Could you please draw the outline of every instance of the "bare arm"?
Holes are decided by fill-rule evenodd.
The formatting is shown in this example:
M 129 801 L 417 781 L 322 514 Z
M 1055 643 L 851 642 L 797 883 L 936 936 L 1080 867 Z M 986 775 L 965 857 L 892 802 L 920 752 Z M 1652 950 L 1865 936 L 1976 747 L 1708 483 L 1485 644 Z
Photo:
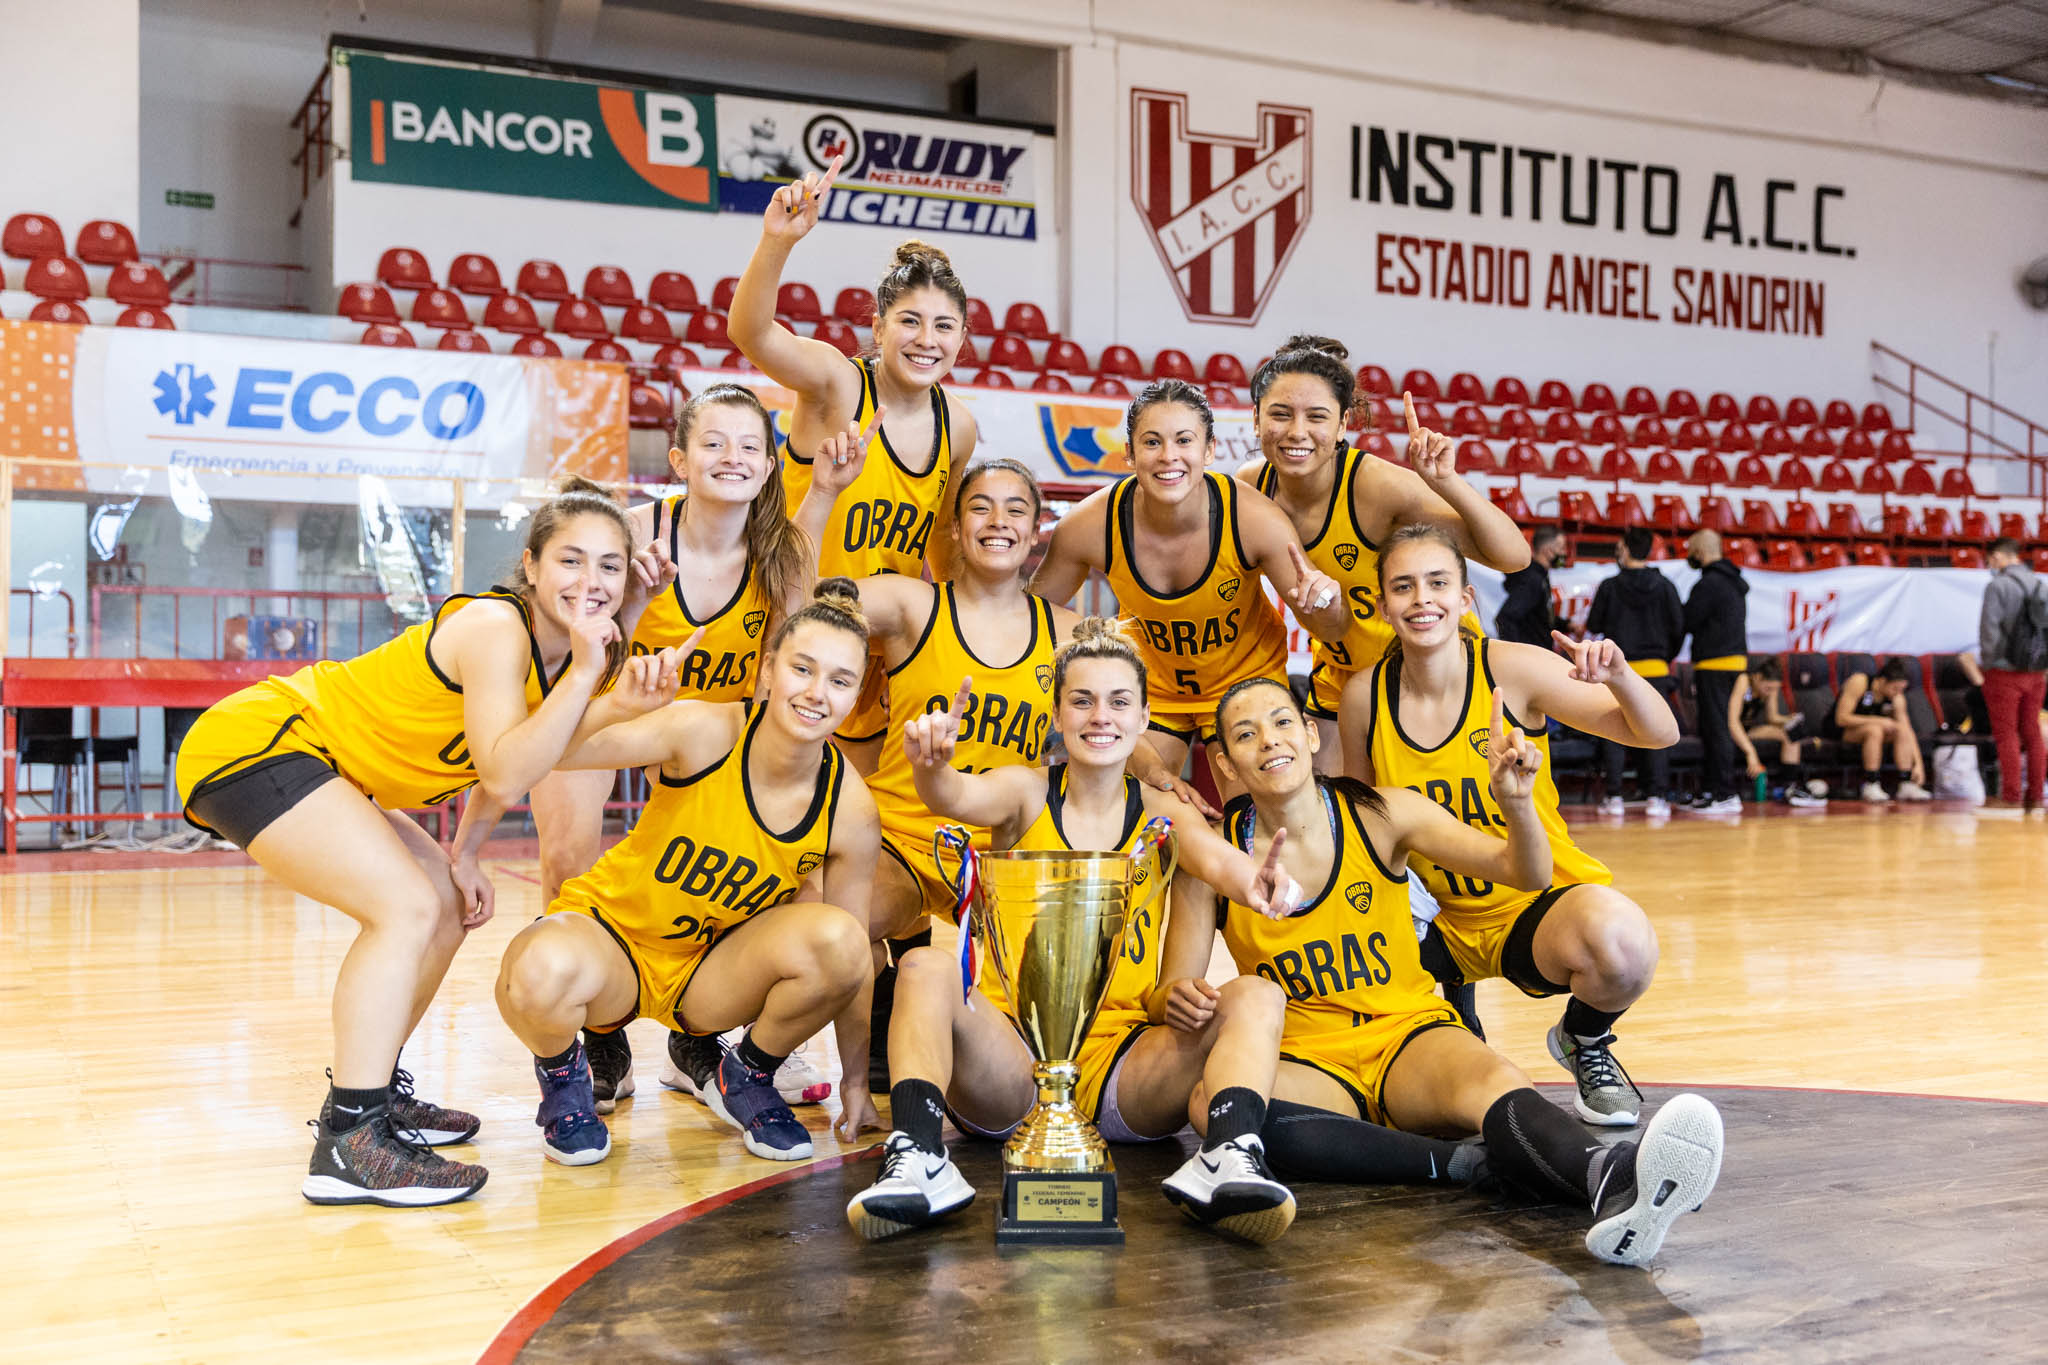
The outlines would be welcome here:
M 1170 893 L 1171 907 L 1162 951 L 1158 985 L 1147 999 L 1148 1020 L 1191 1032 L 1201 1030 L 1213 1015 L 1218 992 L 1205 980 L 1216 936 L 1218 900 L 1213 889 L 1192 876 L 1177 875 Z
M 605 646 L 618 632 L 610 617 L 577 622 L 570 666 L 556 681 L 539 707 L 527 712 L 526 679 L 533 665 L 529 633 L 515 611 L 505 603 L 486 601 L 469 606 L 443 625 L 428 647 L 462 688 L 464 731 L 482 789 L 502 807 L 510 807 L 555 765 L 574 739 L 605 667 Z
M 1232 846 L 1189 805 L 1172 794 L 1141 787 L 1147 815 L 1168 817 L 1177 840 L 1180 869 L 1231 899 L 1272 917 L 1287 914 L 1299 905 L 1301 890 L 1281 865 L 1280 853 L 1286 837 L 1284 829 L 1273 838 L 1263 862 Z
M 1748 674 L 1743 674 L 1738 677 L 1730 697 L 1727 722 L 1729 732 L 1737 748 L 1744 756 L 1746 767 L 1752 775 L 1760 769 L 1761 760 L 1741 720 L 1742 709 L 1749 689 Z M 1777 723 L 1776 706 L 1770 706 L 1772 723 Z
M 1391 508 L 1376 529 L 1380 540 L 1402 525 L 1433 523 L 1455 536 L 1462 553 L 1507 573 L 1520 569 L 1531 563 L 1530 547 L 1511 518 L 1456 471 L 1454 443 L 1445 435 L 1420 426 L 1410 396 L 1403 393 L 1409 436 L 1407 455 L 1414 477 L 1385 477 L 1400 472 L 1388 469 L 1379 474 L 1380 490 L 1367 490 L 1368 479 L 1356 481 L 1354 501 L 1370 498 L 1379 505 L 1358 507 L 1361 525 L 1370 525 L 1383 508 Z
M 1286 514 L 1268 498 L 1252 489 L 1239 489 L 1239 530 L 1255 568 L 1269 580 L 1302 626 L 1327 644 L 1341 643 L 1351 626 L 1351 606 L 1337 583 L 1308 562 Z
M 1357 672 L 1347 682 L 1340 700 L 1338 723 L 1342 752 L 1342 772 L 1369 784 L 1374 781 L 1369 746 L 1369 728 L 1373 720 L 1375 678 L 1380 664 Z
M 1031 583 L 1031 591 L 1056 603 L 1069 603 L 1081 589 L 1091 570 L 1104 570 L 1105 531 L 1110 489 L 1095 491 L 1077 505 L 1056 525 L 1045 555 Z
M 1835 708 L 1835 720 L 1838 726 L 1846 726 L 1857 718 L 1856 708 L 1862 697 L 1869 688 L 1869 677 L 1859 672 L 1851 675 L 1844 683 Z
M 793 391 L 801 404 L 827 412 L 850 411 L 857 401 L 857 377 L 837 348 L 811 338 L 799 338 L 776 320 L 777 292 L 792 248 L 814 227 L 838 166 L 837 158 L 821 178 L 814 174 L 777 189 L 764 216 L 762 236 L 736 287 L 727 327 L 732 343 L 779 384 Z
M 1043 807 L 1046 791 L 1045 769 L 1015 765 L 977 774 L 964 773 L 951 766 L 958 739 L 958 718 L 971 694 L 971 678 L 964 679 L 951 707 L 912 718 L 903 725 L 905 753 L 921 800 L 933 815 L 991 829 L 993 846 L 1010 848 Z
M 1487 753 L 1491 793 L 1508 829 L 1505 841 L 1465 824 L 1425 797 L 1406 789 L 1379 789 L 1392 818 L 1398 809 L 1397 844 L 1403 857 L 1412 849 L 1435 864 L 1467 875 L 1528 890 L 1546 888 L 1553 873 L 1553 854 L 1533 799 L 1543 752 L 1516 728 L 1506 725 L 1504 699 L 1497 688 L 1493 694 Z
M 953 494 L 963 473 L 970 467 L 978 439 L 978 426 L 971 411 L 963 402 L 949 402 L 946 408 L 951 425 L 949 477 L 939 504 L 934 510 L 934 526 L 927 545 L 927 565 L 933 582 L 941 582 L 956 576 L 959 570 L 957 546 L 954 533 L 955 519 L 955 501 Z
M 1508 688 L 1510 706 L 1524 722 L 1533 726 L 1552 716 L 1584 732 L 1635 748 L 1658 749 L 1674 745 L 1679 737 L 1677 718 L 1659 693 L 1629 667 L 1619 647 L 1612 640 L 1574 641 L 1553 631 L 1553 639 L 1570 657 L 1532 646 L 1504 641 L 1488 641 L 1485 647 L 1498 686 Z
M 846 765 L 837 810 L 829 836 L 829 849 L 823 872 L 823 892 L 826 902 L 845 911 L 859 923 L 864 941 L 869 934 L 871 893 L 877 870 L 880 836 L 876 807 L 859 775 Z M 864 973 L 859 990 L 832 1022 L 843 1069 L 841 1083 L 842 1115 L 834 1130 L 842 1142 L 853 1142 L 864 1128 L 880 1126 L 867 1086 L 873 980 L 872 973 Z

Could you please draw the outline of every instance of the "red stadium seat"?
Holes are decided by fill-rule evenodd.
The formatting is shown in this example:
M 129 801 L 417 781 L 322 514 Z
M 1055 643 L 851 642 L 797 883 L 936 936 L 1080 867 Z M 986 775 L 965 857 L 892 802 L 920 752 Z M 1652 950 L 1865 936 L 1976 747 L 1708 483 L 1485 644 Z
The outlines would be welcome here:
M 1845 459 L 1862 460 L 1877 458 L 1877 448 L 1870 434 L 1860 430 L 1853 430 L 1845 433 L 1840 444 L 1840 454 Z
M 393 246 L 381 254 L 376 273 L 377 281 L 389 288 L 409 291 L 435 288 L 436 284 L 424 256 L 414 249 Z
M 1481 439 L 1469 439 L 1461 442 L 1457 449 L 1457 468 L 1464 473 L 1500 473 L 1498 460 L 1489 444 Z
M 1511 407 L 1503 411 L 1497 424 L 1497 434 L 1503 438 L 1513 440 L 1534 440 L 1539 437 L 1540 431 L 1530 412 L 1522 407 Z
M 550 331 L 579 340 L 592 340 L 609 337 L 610 333 L 603 316 L 597 306 L 583 299 L 571 299 L 558 304 Z
M 1713 442 L 1705 422 L 1697 417 L 1681 420 L 1671 443 L 1675 450 L 1708 450 Z
M 1980 569 L 1986 567 L 1984 551 L 1980 547 L 1970 546 L 1951 547 L 1949 553 L 1950 565 L 1957 568 Z
M 985 369 L 976 377 L 970 381 L 971 385 L 986 388 L 1014 389 L 1014 382 L 1005 371 L 994 369 Z
M 563 353 L 551 337 L 535 333 L 519 336 L 507 350 L 510 355 L 540 358 L 559 358 Z
M 1155 379 L 1178 379 L 1193 383 L 1197 381 L 1198 377 L 1191 360 L 1184 351 L 1168 348 L 1158 352 L 1152 365 L 1152 374 Z
M 1761 454 L 1768 456 L 1788 454 L 1796 448 L 1796 444 L 1787 429 L 1782 425 L 1774 423 L 1765 427 L 1758 441 L 1758 449 Z
M 1112 375 L 1142 380 L 1144 376 L 1142 362 L 1130 347 L 1119 344 L 1112 344 L 1104 349 L 1099 360 L 1098 373 L 1105 375 Z
M 805 322 L 816 322 L 825 316 L 821 300 L 816 292 L 810 285 L 800 282 L 784 283 L 778 289 L 776 311 L 781 316 Z
M 1702 414 L 1697 397 L 1689 389 L 1675 388 L 1666 395 L 1663 414 L 1667 419 L 1678 420 L 1697 418 Z
M 1751 425 L 1760 426 L 1779 424 L 1782 420 L 1776 401 L 1771 396 L 1758 394 L 1751 397 L 1744 408 L 1743 419 Z
M 1754 448 L 1753 436 L 1746 425 L 1739 421 L 1728 421 L 1724 426 L 1716 442 L 1716 449 L 1722 453 L 1734 454 L 1750 451 Z
M 1456 403 L 1484 404 L 1488 401 L 1483 383 L 1471 372 L 1457 372 L 1452 375 L 1445 390 L 1447 400 Z
M 160 308 L 168 306 L 171 301 L 169 286 L 161 272 L 156 266 L 132 260 L 115 268 L 108 279 L 107 296 L 121 305 Z
M 875 297 L 871 291 L 860 287 L 848 287 L 840 289 L 835 298 L 832 315 L 838 320 L 856 327 L 871 326 L 875 309 Z
M 1492 391 L 1491 401 L 1494 405 L 1526 408 L 1531 405 L 1532 399 L 1526 384 L 1517 377 L 1503 377 L 1496 381 Z
M 1539 385 L 1532 407 L 1539 409 L 1551 410 L 1570 409 L 1573 405 L 1573 398 L 1569 387 L 1560 380 L 1550 378 Z
M 1700 527 L 1726 533 L 1737 528 L 1738 522 L 1729 499 L 1724 496 L 1711 494 L 1702 496 L 1699 503 L 1697 523 Z
M 447 288 L 466 296 L 488 297 L 503 293 L 504 289 L 498 267 L 490 257 L 479 253 L 464 253 L 455 257 L 449 267 Z
M 1549 413 L 1542 428 L 1542 439 L 1551 442 L 1572 442 L 1584 439 L 1584 434 L 1574 414 L 1565 410 L 1556 410 Z
M 489 342 L 478 333 L 470 329 L 443 331 L 435 348 L 440 351 L 488 353 L 492 350 Z
M 1752 535 L 1767 537 L 1781 535 L 1782 531 L 1774 506 L 1769 501 L 1757 499 L 1744 499 L 1742 511 L 1742 529 Z
M 1822 466 L 1817 487 L 1823 492 L 1842 492 L 1853 491 L 1855 487 L 1855 478 L 1849 467 L 1840 460 L 1830 460 Z
M 719 279 L 714 285 L 710 300 L 710 307 L 723 313 L 729 313 L 739 280 L 737 276 L 727 276 Z
M 1789 539 L 1778 539 L 1770 542 L 1767 548 L 1767 563 L 1771 568 L 1783 571 L 1804 571 L 1810 567 L 1808 558 L 1799 542 Z
M 1480 407 L 1468 403 L 1457 408 L 1453 413 L 1449 435 L 1456 437 L 1483 438 L 1492 435 L 1491 426 Z
M 756 367 L 743 353 L 735 349 L 728 352 L 721 358 L 717 368 L 741 372 L 758 372 Z
M 543 329 L 532 305 L 527 299 L 516 293 L 494 295 L 487 301 L 482 325 L 495 330 L 525 334 L 540 333 Z
M 1968 498 L 1977 496 L 1970 473 L 1966 467 L 1954 466 L 1943 471 L 1940 479 L 1939 490 L 1941 496 L 1949 498 Z M 1915 465 L 1916 470 L 1923 466 Z M 1909 474 L 1908 483 L 1912 481 Z M 1909 488 L 1902 491 L 1913 491 Z
M 689 347 L 679 344 L 670 344 L 659 347 L 652 362 L 654 368 L 665 373 L 671 373 L 686 368 L 701 368 L 701 362 L 696 352 Z
M 1595 382 L 1587 385 L 1580 396 L 1577 406 L 1581 413 L 1614 413 L 1619 409 L 1611 387 L 1603 383 Z
M 956 353 L 955 368 L 960 369 L 971 366 L 979 366 L 982 362 L 979 349 L 975 344 L 973 335 L 963 336 L 959 351 Z M 857 344 L 857 336 L 853 333 L 851 328 L 847 328 L 847 335 L 854 338 Z M 821 327 L 820 339 L 823 339 Z
M 638 302 L 630 277 L 625 270 L 615 266 L 601 265 L 593 267 L 587 272 L 583 287 L 583 298 L 601 307 L 629 308 Z
M 1691 510 L 1682 496 L 1673 494 L 1656 494 L 1653 498 L 1653 506 L 1651 524 L 1660 529 L 1675 531 L 1684 531 L 1692 529 L 1696 525 Z
M 2034 549 L 2031 556 L 2031 566 L 2037 574 L 2048 575 L 2048 546 Z
M 1944 507 L 1938 506 L 1927 508 L 1922 515 L 1920 534 L 1925 539 L 1946 541 L 1955 538 L 1956 530 L 1950 511 Z
M 1636 423 L 1633 435 L 1633 444 L 1644 447 L 1667 445 L 1670 439 L 1669 431 L 1661 417 L 1653 415 L 1644 415 Z
M 1860 543 L 1855 546 L 1854 555 L 1855 564 L 1859 566 L 1874 567 L 1893 567 L 1893 558 L 1883 545 L 1868 543 Z
M 1414 402 L 1414 408 L 1418 423 L 1423 428 L 1441 432 L 1444 428 L 1444 418 L 1434 402 L 1417 398 Z M 1400 429 L 1405 431 L 1405 417 L 1400 424 Z
M 1849 503 L 1829 503 L 1825 534 L 1831 537 L 1847 540 L 1862 538 L 1866 532 L 1856 507 Z
M 1807 428 L 1798 445 L 1799 453 L 1810 458 L 1823 459 L 1834 456 L 1837 452 L 1836 444 L 1824 427 L 1817 425 Z
M 1647 525 L 1648 521 L 1637 495 L 1631 492 L 1613 491 L 1607 495 L 1604 524 L 1620 528 Z
M 1914 454 L 1910 438 L 1904 432 L 1896 430 L 1884 435 L 1878 447 L 1878 458 L 1887 461 L 1912 459 Z
M 1009 369 L 1024 371 L 1036 371 L 1039 367 L 1027 343 L 1022 337 L 1006 332 L 997 336 L 990 347 L 989 364 Z
M 1892 505 L 1884 508 L 1881 520 L 1881 533 L 1892 540 L 1914 536 L 1917 530 L 1913 521 L 1912 509 L 1901 505 Z
M 1724 541 L 1724 553 L 1729 560 L 1744 569 L 1764 568 L 1763 556 L 1754 541 L 1746 537 L 1727 537 Z
M 175 330 L 175 325 L 169 314 L 161 308 L 150 306 L 133 306 L 125 309 L 119 316 L 116 325 L 120 327 L 131 327 L 161 330 Z
M 1567 522 L 1588 525 L 1600 524 L 1601 519 L 1599 510 L 1591 494 L 1582 490 L 1566 489 L 1559 493 L 1559 518 Z
M 1616 445 L 1626 444 L 1628 439 L 1619 416 L 1612 412 L 1603 412 L 1594 415 L 1587 427 L 1587 440 L 1593 444 Z
M 1687 474 L 1685 482 L 1697 485 L 1717 485 L 1729 483 L 1729 476 L 1726 467 L 1717 455 L 1709 452 L 1697 456 Z
M 1858 425 L 1861 431 L 1867 433 L 1879 433 L 1893 430 L 1893 424 L 1891 415 L 1886 405 L 1880 401 L 1872 401 L 1863 408 Z
M 1800 491 L 1814 486 L 1814 478 L 1810 467 L 1803 459 L 1795 456 L 1784 459 L 1772 483 L 1773 487 L 1783 491 Z
M 61 254 L 37 258 L 31 262 L 25 273 L 23 288 L 38 298 L 69 301 L 82 301 L 90 295 L 89 283 L 82 264 Z
M 1558 477 L 1570 477 L 1590 480 L 1594 475 L 1591 463 L 1584 450 L 1574 444 L 1565 444 L 1560 446 L 1554 454 L 1552 462 L 1552 473 Z
M 1847 567 L 1851 561 L 1844 545 L 1832 542 L 1823 542 L 1813 546 L 1808 554 L 1809 566 L 1814 569 L 1827 569 Z
M 458 297 L 450 291 L 434 288 L 420 290 L 414 297 L 411 321 L 434 327 L 467 330 L 470 324 L 466 308 Z
M 856 358 L 861 352 L 861 342 L 853 327 L 837 318 L 820 321 L 814 332 L 814 338 L 833 346 L 849 358 Z M 972 358 L 968 353 L 967 338 L 963 337 L 962 351 L 955 364 L 965 361 L 972 364 Z
M 588 361 L 623 364 L 630 364 L 632 360 L 631 352 L 621 343 L 609 337 L 605 337 L 593 341 L 585 348 L 581 358 Z
M 68 300 L 43 299 L 33 306 L 28 316 L 29 321 L 85 326 L 91 323 L 91 316 L 81 304 Z
M 1062 374 L 1047 371 L 1035 377 L 1030 387 L 1032 391 L 1045 392 L 1070 393 L 1074 391 L 1072 383 Z
M 1757 488 L 1770 486 L 1771 476 L 1768 467 L 1760 456 L 1750 453 L 1737 460 L 1730 482 L 1731 486 L 1739 488 Z
M 1042 310 L 1036 303 L 1020 301 L 1010 305 L 1005 314 L 1003 330 L 1018 334 L 1030 340 L 1048 340 L 1054 335 Z
M 1246 396 L 1232 386 L 1217 384 L 1205 385 L 1205 396 L 1213 409 L 1234 408 L 1241 408 L 1249 406 Z
M 1832 430 L 1849 428 L 1856 425 L 1856 415 L 1854 410 L 1846 401 L 1838 399 L 1829 402 L 1823 412 L 1820 424 Z
M 1092 395 L 1126 398 L 1130 396 L 1129 389 L 1119 378 L 1109 375 L 1101 375 L 1090 385 L 1088 392 Z
M 1534 445 L 1524 441 L 1515 441 L 1507 447 L 1502 473 L 1518 476 L 1526 474 L 1541 475 L 1548 472 L 1539 452 Z
M 656 387 L 642 383 L 636 383 L 631 386 L 629 408 L 629 426 L 636 429 L 664 429 L 673 426 L 674 415 L 667 397 Z
M 1783 516 L 1783 528 L 1786 535 L 1803 538 L 1821 535 L 1821 523 L 1818 511 L 1812 503 L 1801 500 L 1791 500 L 1786 506 Z
M 1656 449 L 1649 455 L 1645 471 L 1645 479 L 1650 482 L 1683 482 L 1685 473 L 1684 467 L 1675 454 L 1667 449 Z
M 707 309 L 693 313 L 687 325 L 683 340 L 689 344 L 711 350 L 723 349 L 730 346 L 727 330 L 727 318 L 724 312 Z
M 371 284 L 352 284 L 342 290 L 337 311 L 340 316 L 350 321 L 366 323 L 398 323 L 400 318 L 390 295 L 382 286 Z
M 1724 392 L 1715 392 L 1708 397 L 1705 410 L 1705 419 L 1711 422 L 1732 422 L 1741 420 L 1741 409 L 1732 395 Z
M 649 284 L 648 303 L 667 312 L 694 312 L 702 306 L 695 286 L 689 275 L 676 271 L 662 271 L 653 276 Z
M 1369 431 L 1362 436 L 1357 448 L 1366 454 L 1394 463 L 1401 463 L 1400 455 L 1395 449 L 1391 441 L 1382 431 Z
M 0 234 L 0 254 L 16 259 L 32 260 L 51 255 L 63 255 L 65 248 L 62 232 L 55 220 L 41 213 L 25 212 L 10 216 Z
M 1060 339 L 1052 342 L 1047 349 L 1044 366 L 1047 371 L 1056 371 L 1074 374 L 1089 375 L 1093 373 L 1093 369 L 1082 347 L 1072 340 Z
M 2024 542 L 2031 539 L 2024 514 L 2016 513 L 2001 513 L 1998 522 L 1998 535 Z
M 1597 468 L 1597 475 L 1600 479 L 1618 481 L 1627 480 L 1634 481 L 1641 478 L 1641 471 L 1635 459 L 1628 449 L 1620 445 L 1615 445 L 1604 451 Z
M 1225 385 L 1238 389 L 1249 388 L 1250 380 L 1243 365 L 1236 355 L 1228 353 L 1214 353 L 1206 361 L 1201 375 L 1206 383 Z M 1126 372 L 1118 369 L 1115 373 L 1122 374 Z M 1105 362 L 1104 372 L 1109 372 Z M 1134 364 L 1137 358 L 1133 355 L 1132 360 Z M 1128 353 L 1128 348 L 1122 348 Z
M 1907 465 L 1900 477 L 1898 490 L 1902 495 L 1913 496 L 1934 495 L 1937 491 L 1931 463 L 1923 461 L 1917 461 Z
M 1621 411 L 1623 416 L 1638 417 L 1658 415 L 1660 409 L 1654 392 L 1646 386 L 1636 385 L 1628 389 L 1624 398 Z
M 1413 368 L 1404 374 L 1401 386 L 1402 392 L 1412 395 L 1418 403 L 1437 400 L 1443 396 L 1441 390 L 1432 372 L 1419 368 Z
M 526 262 L 520 269 L 515 286 L 516 292 L 532 300 L 543 302 L 562 302 L 574 297 L 567 277 L 558 264 L 551 261 L 537 259 Z
M 1535 519 L 1519 487 L 1515 485 L 1500 485 L 1489 490 L 1490 500 L 1514 522 L 1526 525 Z
M 966 313 L 966 326 L 970 335 L 992 337 L 996 335 L 998 330 L 995 325 L 991 311 L 985 301 L 977 298 L 969 297 Z
M 1369 396 L 1377 398 L 1393 396 L 1395 392 L 1391 377 L 1385 369 L 1376 365 L 1364 365 L 1359 368 L 1357 376 L 1360 389 Z
M 1873 463 L 1866 466 L 1858 482 L 1858 491 L 1865 494 L 1889 495 L 1897 491 L 1897 482 L 1886 465 L 1882 463 Z
M 1960 513 L 1959 534 L 1963 540 L 1990 540 L 1993 534 L 1989 514 L 1982 509 L 1966 508 Z
M 1784 422 L 1789 427 L 1802 427 L 1816 424 L 1819 420 L 1818 413 L 1812 401 L 1804 397 L 1794 397 L 1787 401 L 1784 414 Z
M 670 318 L 660 309 L 651 305 L 635 304 L 626 309 L 620 328 L 620 336 L 630 340 L 659 345 L 675 341 L 675 333 Z
M 417 344 L 411 332 L 402 325 L 390 324 L 373 324 L 365 330 L 360 339 L 362 345 L 404 348 L 416 348 Z
M 94 220 L 85 224 L 78 233 L 74 250 L 76 258 L 86 264 L 98 266 L 116 266 L 139 259 L 139 254 L 133 234 L 127 226 L 111 220 Z

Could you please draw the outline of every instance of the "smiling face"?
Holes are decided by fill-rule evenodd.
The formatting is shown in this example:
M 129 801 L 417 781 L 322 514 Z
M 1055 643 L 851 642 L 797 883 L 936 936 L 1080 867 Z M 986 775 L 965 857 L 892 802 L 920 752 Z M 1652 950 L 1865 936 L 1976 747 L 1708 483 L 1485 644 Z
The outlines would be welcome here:
M 751 503 L 775 469 L 774 442 L 758 411 L 742 403 L 711 403 L 694 413 L 685 450 L 670 449 L 670 468 L 688 488 L 691 496 L 724 503 Z
M 799 743 L 828 740 L 852 711 L 859 695 L 868 657 L 866 643 L 853 632 L 818 620 L 799 621 L 776 648 L 768 666 L 769 690 L 765 705 L 767 718 Z
M 1011 471 L 999 469 L 977 476 L 960 500 L 954 532 L 965 561 L 977 574 L 991 578 L 1021 575 L 1036 540 L 1039 504 L 1027 479 Z
M 1141 489 L 1147 497 L 1169 504 L 1179 503 L 1200 487 L 1200 476 L 1214 458 L 1213 440 L 1199 411 L 1179 402 L 1154 402 L 1137 415 L 1132 433 L 1131 456 Z
M 1316 473 L 1334 458 L 1343 433 L 1343 411 L 1328 383 L 1316 375 L 1296 372 L 1278 375 L 1267 389 L 1257 408 L 1257 428 L 1262 454 L 1281 476 L 1295 477 Z
M 1065 670 L 1063 688 L 1056 702 L 1058 721 L 1070 762 L 1085 767 L 1122 767 L 1149 723 L 1149 709 L 1141 697 L 1141 684 L 1134 664 L 1123 658 L 1073 658 Z
M 1474 606 L 1474 593 L 1465 579 L 1463 560 L 1454 549 L 1435 540 L 1424 539 L 1396 544 L 1381 561 L 1381 611 L 1389 618 L 1404 649 L 1422 650 L 1458 639 L 1460 618 Z
M 522 561 L 526 582 L 532 585 L 532 602 L 536 613 L 564 630 L 578 619 L 614 615 L 624 600 L 629 551 L 616 519 L 592 512 L 564 519 L 537 555 L 531 550 L 523 552 Z
M 1313 758 L 1320 746 L 1320 737 L 1315 726 L 1307 724 L 1290 691 L 1276 683 L 1250 687 L 1229 700 L 1220 718 L 1223 767 L 1255 800 L 1288 797 L 1314 779 Z
M 946 292 L 931 285 L 908 290 L 893 300 L 887 314 L 876 321 L 875 336 L 881 363 L 900 387 L 915 391 L 938 383 L 951 370 L 966 336 L 963 313 Z

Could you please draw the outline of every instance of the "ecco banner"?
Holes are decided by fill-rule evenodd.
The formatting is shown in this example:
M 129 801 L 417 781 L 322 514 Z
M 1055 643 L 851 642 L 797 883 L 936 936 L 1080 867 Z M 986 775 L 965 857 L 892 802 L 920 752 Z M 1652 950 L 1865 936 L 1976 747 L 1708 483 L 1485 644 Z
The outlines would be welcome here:
M 846 158 L 822 214 L 826 219 L 887 227 L 899 233 L 947 232 L 1023 240 L 1037 238 L 1033 134 L 1024 130 L 720 94 L 717 98 L 720 194 L 725 210 L 760 215 L 778 185 L 825 168 L 839 154 Z
M 435 61 L 340 49 L 333 59 L 350 73 L 351 173 L 356 179 L 579 201 L 711 211 L 718 208 L 718 184 L 713 172 L 717 142 L 714 102 L 710 96 L 553 76 L 534 76 Z

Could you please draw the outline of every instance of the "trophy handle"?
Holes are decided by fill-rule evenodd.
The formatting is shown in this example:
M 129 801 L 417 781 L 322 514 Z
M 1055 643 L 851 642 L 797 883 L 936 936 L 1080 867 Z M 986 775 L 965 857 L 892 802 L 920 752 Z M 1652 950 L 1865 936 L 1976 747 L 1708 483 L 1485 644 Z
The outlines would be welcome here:
M 1173 833 L 1171 819 L 1157 816 L 1141 830 L 1131 853 L 1134 867 L 1140 864 L 1147 854 L 1158 850 L 1159 875 L 1151 888 L 1142 894 L 1130 908 L 1126 918 L 1127 926 L 1135 924 L 1141 911 L 1150 908 L 1165 895 L 1177 868 L 1178 853 L 1177 838 Z

